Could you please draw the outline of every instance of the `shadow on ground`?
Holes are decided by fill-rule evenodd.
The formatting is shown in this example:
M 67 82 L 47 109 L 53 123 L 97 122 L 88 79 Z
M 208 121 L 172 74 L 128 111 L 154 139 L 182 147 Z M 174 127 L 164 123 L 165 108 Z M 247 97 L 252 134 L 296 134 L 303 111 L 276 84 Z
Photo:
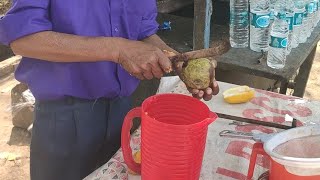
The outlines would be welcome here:
M 21 128 L 15 127 L 13 127 L 11 133 L 10 138 L 8 142 L 8 145 L 23 146 L 29 146 L 31 141 L 31 134 L 26 130 Z
M 320 88 L 320 76 L 319 78 L 320 70 L 320 44 L 319 42 L 316 54 L 312 68 L 308 81 L 306 91 L 304 97 L 304 98 L 314 100 L 320 100 L 320 96 L 319 92 Z

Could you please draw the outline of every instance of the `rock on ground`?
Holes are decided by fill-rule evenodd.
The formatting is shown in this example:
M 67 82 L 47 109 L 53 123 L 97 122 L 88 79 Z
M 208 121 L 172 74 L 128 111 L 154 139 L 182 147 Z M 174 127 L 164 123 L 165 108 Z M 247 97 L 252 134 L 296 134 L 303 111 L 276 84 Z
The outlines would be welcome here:
M 0 3 L 0 15 L 3 14 L 5 14 L 7 12 L 11 5 L 11 0 L 1 0 Z

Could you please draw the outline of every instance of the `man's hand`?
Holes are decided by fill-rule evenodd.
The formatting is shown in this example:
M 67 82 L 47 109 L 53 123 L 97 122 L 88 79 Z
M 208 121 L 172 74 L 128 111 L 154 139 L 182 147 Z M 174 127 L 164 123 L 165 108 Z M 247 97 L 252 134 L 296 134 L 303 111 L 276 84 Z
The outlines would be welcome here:
M 150 80 L 154 77 L 158 78 L 162 77 L 164 73 L 168 73 L 172 71 L 172 66 L 171 62 L 167 56 L 158 48 L 150 44 L 144 42 L 136 41 L 130 41 L 124 40 L 126 41 L 122 44 L 123 50 L 119 52 L 118 63 L 127 71 L 132 75 L 136 77 L 141 80 L 146 79 Z
M 215 70 L 212 72 L 214 73 L 211 85 L 207 88 L 205 90 L 201 90 L 188 88 L 188 90 L 192 93 L 193 97 L 200 99 L 202 99 L 202 98 L 206 101 L 207 101 L 211 100 L 213 96 L 217 95 L 219 92 L 219 87 L 217 82 L 215 78 Z M 213 63 L 213 67 L 216 68 L 216 63 L 212 62 Z
M 193 97 L 200 99 L 202 99 L 202 98 L 206 101 L 207 101 L 211 100 L 213 96 L 218 94 L 219 92 L 219 87 L 215 79 L 213 79 L 213 83 L 210 86 L 210 87 L 204 90 L 193 89 L 189 88 L 188 89 L 189 92 L 192 93 Z M 161 40 L 161 38 L 156 35 L 153 35 L 149 37 L 143 40 L 143 41 L 147 43 L 158 47 L 162 49 L 165 55 L 169 58 L 173 56 L 175 56 L 179 54 L 180 53 L 176 51 L 168 46 L 165 42 Z M 175 63 L 173 68 L 177 74 L 178 75 L 180 76 L 181 71 L 183 63 L 184 62 L 178 62 L 180 63 Z
M 213 80 L 213 84 L 212 82 L 211 86 L 204 90 L 193 89 L 189 88 L 188 89 L 189 92 L 192 93 L 192 96 L 199 99 L 203 99 L 202 98 L 206 101 L 207 101 L 211 100 L 213 96 L 217 95 L 219 92 L 219 88 L 218 84 L 216 80 Z
M 203 99 L 206 101 L 207 101 L 211 100 L 213 96 L 218 94 L 219 92 L 219 87 L 217 81 L 214 79 L 213 78 L 211 86 L 209 87 L 204 90 L 194 89 L 187 87 L 188 91 L 192 94 L 192 96 L 199 99 Z M 177 62 L 174 64 L 174 68 L 177 74 L 180 76 L 183 65 L 183 62 L 179 61 L 181 62 Z M 168 51 L 164 51 L 164 52 L 168 58 L 169 56 L 169 58 L 177 55 L 177 53 Z M 213 66 L 216 67 L 216 65 Z

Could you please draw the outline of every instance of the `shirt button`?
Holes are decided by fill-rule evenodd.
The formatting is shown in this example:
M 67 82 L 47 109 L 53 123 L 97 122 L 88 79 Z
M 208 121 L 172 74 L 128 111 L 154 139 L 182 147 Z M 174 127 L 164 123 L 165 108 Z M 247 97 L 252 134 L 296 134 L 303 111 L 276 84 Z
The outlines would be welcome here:
M 117 32 L 118 32 L 118 28 L 115 28 L 114 31 Z

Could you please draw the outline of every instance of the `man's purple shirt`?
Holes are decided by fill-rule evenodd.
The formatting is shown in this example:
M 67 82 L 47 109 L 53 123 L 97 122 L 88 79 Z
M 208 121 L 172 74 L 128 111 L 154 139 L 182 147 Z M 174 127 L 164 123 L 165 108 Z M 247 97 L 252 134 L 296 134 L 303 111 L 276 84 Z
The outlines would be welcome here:
M 13 6 L 5 16 L 0 19 L 0 42 L 4 44 L 8 45 L 13 41 L 24 36 L 43 31 L 52 31 L 76 35 L 98 37 L 98 36 L 113 37 L 121 37 L 133 40 L 141 40 L 156 33 L 158 29 L 158 24 L 156 20 L 157 13 L 156 0 L 50 0 L 13 0 Z M 96 99 L 101 97 L 114 98 L 121 96 L 130 96 L 139 84 L 139 80 L 131 76 L 119 65 L 108 61 L 88 63 L 58 63 L 29 58 L 24 57 L 19 65 L 15 74 L 16 79 L 28 85 L 36 99 L 41 100 L 58 99 L 67 96 L 90 99 Z M 77 44 L 71 44 L 70 45 L 77 46 Z

